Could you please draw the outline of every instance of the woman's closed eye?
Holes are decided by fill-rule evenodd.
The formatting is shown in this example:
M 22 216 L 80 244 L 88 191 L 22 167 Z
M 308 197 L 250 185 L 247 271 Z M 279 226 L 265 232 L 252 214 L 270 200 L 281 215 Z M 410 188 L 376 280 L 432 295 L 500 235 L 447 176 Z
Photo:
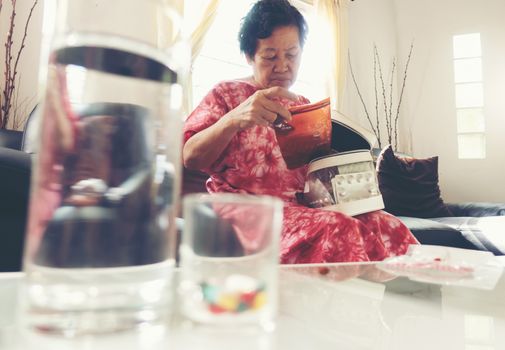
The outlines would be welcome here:
M 292 60 L 296 59 L 298 55 L 296 54 L 286 54 L 286 56 L 285 56 L 288 60 Z M 263 57 L 264 60 L 270 61 L 274 61 L 278 59 L 278 56 L 273 56 L 271 57 Z
M 287 58 L 293 60 L 291 59 L 296 59 L 299 55 L 300 52 L 298 51 L 290 51 L 286 53 L 286 56 Z

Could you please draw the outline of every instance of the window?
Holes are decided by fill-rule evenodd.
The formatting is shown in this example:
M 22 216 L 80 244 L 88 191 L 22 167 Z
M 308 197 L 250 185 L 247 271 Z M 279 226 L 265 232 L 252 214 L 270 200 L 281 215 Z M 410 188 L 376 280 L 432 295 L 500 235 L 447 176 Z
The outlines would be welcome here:
M 245 58 L 240 52 L 238 40 L 238 33 L 241 21 L 256 0 L 222 0 L 219 6 L 218 12 L 214 21 L 206 36 L 205 43 L 199 55 L 195 60 L 192 69 L 192 107 L 194 108 L 215 84 L 223 80 L 251 76 L 251 68 L 247 63 Z M 308 23 L 309 31 L 305 45 L 297 80 L 291 89 L 295 93 L 303 95 L 314 102 L 325 97 L 321 69 L 316 69 L 321 67 L 320 59 L 312 47 L 318 41 L 311 38 L 312 19 L 311 12 L 311 7 L 300 3 L 300 10 Z
M 485 120 L 483 111 L 484 101 L 482 70 L 482 66 L 480 33 L 471 33 L 473 34 L 457 35 L 453 37 L 454 81 L 455 79 L 455 99 L 457 122 L 458 146 L 459 159 L 482 159 L 486 157 Z

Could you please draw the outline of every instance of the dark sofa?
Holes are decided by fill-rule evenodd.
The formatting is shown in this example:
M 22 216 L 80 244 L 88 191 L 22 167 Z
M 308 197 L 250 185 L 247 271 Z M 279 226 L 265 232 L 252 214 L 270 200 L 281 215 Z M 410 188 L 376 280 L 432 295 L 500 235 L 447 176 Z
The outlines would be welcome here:
M 376 160 L 377 176 L 380 190 L 382 194 L 385 206 L 385 210 L 401 219 L 422 244 L 448 246 L 460 248 L 488 251 L 496 255 L 505 255 L 505 235 L 500 234 L 500 229 L 505 223 L 505 203 L 468 203 L 452 204 L 444 203 L 439 185 L 438 163 L 439 157 L 418 158 L 396 151 L 389 145 L 382 149 L 372 148 L 372 153 Z
M 4 130 L 0 130 L 0 238 L 0 272 L 11 271 L 19 271 L 21 266 L 21 260 L 28 207 L 31 170 L 31 155 L 25 152 L 21 151 L 23 136 L 23 132 L 19 131 Z
M 24 132 L 18 131 L 0 130 L 0 218 L 2 239 L 0 245 L 0 272 L 9 271 L 19 271 L 21 267 L 21 261 L 28 206 L 32 155 L 23 151 L 24 143 Z M 482 222 L 486 217 L 505 216 L 505 204 L 485 203 L 466 203 L 462 204 L 448 204 L 455 217 L 446 217 L 426 219 L 407 217 L 400 217 L 422 244 L 428 244 L 489 251 L 502 256 L 505 252 L 505 234 L 502 238 L 495 235 L 491 238 L 482 227 Z M 183 178 L 183 193 L 200 192 L 205 191 L 204 183 L 207 175 L 197 172 L 185 170 Z
M 441 217 L 425 219 L 401 216 L 398 217 L 414 234 L 421 244 L 448 246 L 467 249 L 489 251 L 496 255 L 505 255 L 505 234 L 499 235 L 489 231 L 495 229 L 499 230 L 499 226 L 505 226 L 505 218 L 495 218 L 499 216 L 505 216 L 505 204 L 495 203 L 463 203 L 459 204 L 446 204 L 454 215 L 453 217 Z M 494 221 L 491 224 L 487 221 Z
M 473 203 L 447 204 L 447 208 L 455 215 L 451 217 L 421 218 L 399 216 L 399 218 L 412 232 L 421 244 L 446 246 L 460 248 L 487 251 L 489 251 L 496 255 L 505 255 L 505 233 L 502 237 L 488 236 L 485 228 L 490 225 L 482 225 L 485 218 L 501 216 L 505 216 L 505 204 L 497 203 L 493 203 L 471 202 Z M 187 194 L 197 192 L 206 192 L 204 184 L 208 176 L 202 172 L 184 169 L 183 194 Z M 503 219 L 503 225 L 505 225 L 505 217 Z

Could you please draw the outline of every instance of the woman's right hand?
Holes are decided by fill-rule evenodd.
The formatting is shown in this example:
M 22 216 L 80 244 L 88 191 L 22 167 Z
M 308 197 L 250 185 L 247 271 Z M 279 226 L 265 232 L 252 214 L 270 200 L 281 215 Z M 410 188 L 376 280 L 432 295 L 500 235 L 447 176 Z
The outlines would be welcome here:
M 230 141 L 239 131 L 258 125 L 266 126 L 271 125 L 279 116 L 287 121 L 291 121 L 291 113 L 285 108 L 275 101 L 275 99 L 282 98 L 297 101 L 298 96 L 281 87 L 273 87 L 263 90 L 259 90 L 252 95 L 238 106 L 219 119 L 216 123 L 192 136 L 186 143 L 183 148 L 183 158 L 184 166 L 189 169 L 204 169 L 210 166 L 219 157 Z
M 286 121 L 291 121 L 291 113 L 284 107 L 274 100 L 281 98 L 288 99 L 294 101 L 298 101 L 298 96 L 282 87 L 272 87 L 267 89 L 258 90 L 238 106 L 227 114 L 225 118 L 229 119 L 235 127 L 237 131 L 241 131 L 256 125 L 265 126 L 272 125 L 279 116 Z

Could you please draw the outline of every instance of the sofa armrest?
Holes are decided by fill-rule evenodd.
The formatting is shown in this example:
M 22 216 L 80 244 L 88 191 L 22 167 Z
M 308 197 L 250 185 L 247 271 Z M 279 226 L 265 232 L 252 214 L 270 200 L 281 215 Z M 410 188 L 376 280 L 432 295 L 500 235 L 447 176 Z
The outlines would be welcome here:
M 447 204 L 448 207 L 455 216 L 460 217 L 473 217 L 496 216 L 505 216 L 505 203 L 498 203 L 476 202 L 469 202 L 465 203 L 455 203 Z
M 11 271 L 19 271 L 21 268 L 22 252 L 24 244 L 24 240 L 30 188 L 31 164 L 31 156 L 24 152 L 12 149 L 0 147 L 0 253 L 0 272 Z
M 7 148 L 17 150 L 21 150 L 22 139 L 23 137 L 23 132 L 21 131 L 4 129 L 0 129 L 0 147 L 5 148 Z
M 12 149 L 0 147 L 0 209 L 9 209 L 15 207 L 25 207 L 27 202 L 30 188 L 31 166 L 31 162 L 32 160 L 30 154 Z

